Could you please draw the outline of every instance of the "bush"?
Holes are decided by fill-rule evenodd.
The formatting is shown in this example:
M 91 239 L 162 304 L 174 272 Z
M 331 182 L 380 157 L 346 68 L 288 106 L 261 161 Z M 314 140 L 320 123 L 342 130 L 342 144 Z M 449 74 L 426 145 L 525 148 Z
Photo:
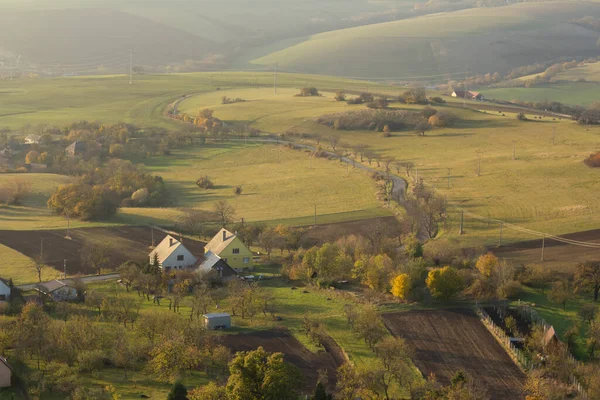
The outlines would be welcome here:
M 320 94 L 317 88 L 313 87 L 304 87 L 306 88 L 302 88 L 300 92 L 297 96 L 301 97 L 320 96 Z
M 520 112 L 516 115 L 516 119 L 522 121 L 527 121 L 528 119 L 526 115 L 524 113 Z
M 427 106 L 421 112 L 422 116 L 426 119 L 430 118 L 432 116 L 437 114 L 437 110 L 431 107 Z
M 597 153 L 593 154 L 592 154 L 587 158 L 584 160 L 584 164 L 592 168 L 596 168 L 600 167 L 600 152 Z
M 234 188 L 234 194 L 237 195 L 241 195 L 243 190 L 241 185 L 239 185 Z
M 196 181 L 196 185 L 201 188 L 206 189 L 212 189 L 214 186 L 213 182 L 212 182 L 208 176 L 203 176 Z
M 378 98 L 378 99 L 370 101 L 367 105 L 368 108 L 376 109 L 380 109 L 387 108 L 389 103 L 387 99 L 388 98 L 382 97 Z
M 430 98 L 430 101 L 433 103 L 439 104 L 443 104 L 447 101 L 442 98 L 437 96 L 435 97 Z
M 351 111 L 324 115 L 314 119 L 315 122 L 338 130 L 371 130 L 381 132 L 387 124 L 391 131 L 399 131 L 408 127 L 413 126 L 421 120 L 420 114 L 414 112 L 399 110 L 383 109 L 385 110 L 367 110 Z
M 338 101 L 346 101 L 346 94 L 344 92 L 340 91 L 338 91 L 337 93 L 336 91 L 335 100 Z
M 431 126 L 436 127 L 449 127 L 454 125 L 459 120 L 455 115 L 449 112 L 443 111 L 429 117 L 428 122 Z
M 355 105 L 359 104 L 363 104 L 363 100 L 359 97 L 355 97 L 355 98 L 347 100 L 347 104 Z

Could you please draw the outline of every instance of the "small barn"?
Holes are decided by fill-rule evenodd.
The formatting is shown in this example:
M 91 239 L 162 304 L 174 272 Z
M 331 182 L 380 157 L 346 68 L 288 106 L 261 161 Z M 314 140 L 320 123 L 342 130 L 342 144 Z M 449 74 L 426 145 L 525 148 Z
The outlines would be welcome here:
M 11 297 L 11 292 L 12 290 L 10 282 L 0 278 L 0 302 L 7 301 L 9 301 Z
M 76 288 L 65 283 L 59 280 L 54 280 L 52 281 L 46 282 L 38 285 L 36 289 L 43 294 L 51 298 L 55 301 L 71 301 L 77 299 L 77 292 Z
M 11 367 L 8 363 L 6 359 L 0 356 L 0 388 L 1 388 L 11 387 L 12 375 L 13 372 Z
M 198 274 L 203 278 L 210 280 L 216 280 L 227 281 L 237 277 L 237 272 L 227 264 L 227 262 L 217 255 L 209 251 L 205 255 L 205 259 L 199 266 L 197 269 Z
M 205 328 L 211 330 L 222 329 L 226 329 L 231 327 L 231 318 L 230 314 L 226 313 L 212 313 L 204 315 L 204 324 Z
M 472 91 L 456 90 L 452 92 L 452 97 L 469 99 L 474 100 L 483 100 L 484 97 L 481 93 Z

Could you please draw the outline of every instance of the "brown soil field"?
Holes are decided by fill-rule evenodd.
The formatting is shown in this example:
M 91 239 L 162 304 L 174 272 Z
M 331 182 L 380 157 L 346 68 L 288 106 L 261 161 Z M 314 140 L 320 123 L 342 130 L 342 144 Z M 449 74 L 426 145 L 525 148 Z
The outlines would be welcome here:
M 543 264 L 549 268 L 557 271 L 570 272 L 575 268 L 578 263 L 590 260 L 600 260 L 600 248 L 593 248 L 568 244 L 550 239 L 545 239 L 544 259 Z M 490 249 L 496 256 L 518 264 L 524 264 L 537 263 L 541 262 L 542 239 L 537 239 L 504 245 L 497 248 Z M 560 236 L 567 239 L 600 244 L 600 230 L 591 230 Z
M 334 241 L 344 236 L 353 235 L 362 235 L 369 238 L 369 232 L 380 232 L 380 235 L 399 236 L 403 233 L 402 227 L 396 217 L 391 216 L 389 217 L 382 217 L 366 219 L 354 221 L 335 223 L 318 225 L 314 227 L 309 227 L 306 236 L 321 244 L 328 241 Z
M 507 353 L 488 331 L 473 312 L 469 310 L 416 310 L 407 312 L 383 314 L 385 324 L 392 334 L 405 339 L 415 350 L 414 362 L 424 375 L 434 374 L 439 382 L 446 385 L 458 370 L 462 370 L 485 388 L 490 398 L 499 400 L 524 398 L 522 391 L 526 376 L 513 362 Z
M 64 260 L 67 259 L 67 275 L 80 274 L 92 274 L 97 271 L 87 269 L 81 262 L 81 251 L 86 243 L 99 244 L 104 244 L 113 249 L 112 262 L 114 269 L 124 262 L 130 260 L 142 263 L 147 261 L 152 241 L 152 230 L 148 227 L 108 227 L 106 228 L 91 228 L 71 229 L 69 233 L 72 239 L 66 239 L 66 230 L 10 231 L 0 231 L 0 243 L 17 251 L 30 258 L 39 257 L 43 240 L 43 250 L 46 264 L 62 272 Z M 198 256 L 203 254 L 204 243 L 185 238 L 183 244 L 194 254 Z M 155 244 L 159 243 L 167 234 L 157 229 L 154 229 Z
M 288 330 L 282 328 L 280 329 L 273 329 L 244 334 L 228 335 L 223 335 L 223 345 L 231 349 L 232 352 L 245 351 L 250 351 L 262 346 L 266 352 L 280 352 L 284 354 L 284 360 L 296 366 L 299 370 L 303 378 L 302 391 L 306 393 L 312 393 L 316 384 L 320 369 L 327 369 L 329 389 L 333 389 L 335 386 L 336 369 L 342 364 L 344 359 L 342 349 L 332 340 L 335 350 L 331 351 L 331 345 L 327 347 L 327 352 L 313 353 L 304 347 L 297 339 L 292 336 Z

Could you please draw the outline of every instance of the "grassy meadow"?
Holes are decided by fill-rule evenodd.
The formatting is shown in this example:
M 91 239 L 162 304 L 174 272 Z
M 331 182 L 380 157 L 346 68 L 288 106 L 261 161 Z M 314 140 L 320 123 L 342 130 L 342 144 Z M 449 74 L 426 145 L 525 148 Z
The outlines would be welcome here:
M 214 94 L 200 95 L 183 101 L 180 108 L 190 112 L 206 105 L 214 109 L 217 117 L 227 120 L 241 120 L 267 132 L 278 133 L 292 128 L 300 132 L 319 132 L 325 137 L 334 133 L 340 135 L 343 142 L 350 144 L 366 144 L 383 156 L 391 156 L 398 160 L 413 162 L 418 169 L 419 176 L 440 195 L 445 196 L 450 204 L 460 206 L 468 211 L 487 218 L 502 220 L 535 230 L 559 234 L 597 228 L 599 221 L 595 191 L 598 187 L 597 171 L 588 168 L 581 162 L 587 155 L 598 150 L 599 127 L 586 128 L 568 120 L 534 119 L 524 122 L 518 121 L 513 113 L 488 112 L 458 108 L 456 103 L 437 107 L 454 113 L 463 120 L 455 127 L 436 129 L 421 137 L 410 131 L 397 132 L 387 139 L 377 133 L 368 131 L 334 131 L 311 120 L 322 114 L 362 108 L 334 102 L 332 93 L 324 92 L 322 97 L 296 98 L 291 90 L 276 95 L 264 89 L 226 92 L 228 96 L 246 98 L 248 102 L 220 106 Z M 499 228 L 497 224 L 476 221 L 466 216 L 466 234 L 459 238 L 462 245 L 489 245 L 499 242 Z M 452 211 L 450 221 L 444 235 L 454 242 L 458 230 L 458 215 Z M 502 241 L 528 240 L 534 237 L 505 229 Z M 410 110 L 421 110 L 421 106 L 391 105 Z M 481 175 L 477 176 L 478 157 L 481 157 Z M 555 128 L 556 133 L 554 146 L 551 139 Z M 414 180 L 416 171 L 412 171 L 409 181 Z M 513 141 L 516 159 L 512 161 Z M 450 188 L 448 188 L 448 169 L 450 169 Z M 321 144 L 326 147 L 328 142 L 325 138 Z
M 596 102 L 600 101 L 600 84 L 591 80 L 588 82 L 564 82 L 552 84 L 546 84 L 528 88 L 521 87 L 509 88 L 482 88 L 480 89 L 488 99 L 495 99 L 509 101 L 517 100 L 519 101 L 538 102 L 547 100 L 560 102 L 571 105 L 588 106 Z
M 477 73 L 504 72 L 512 68 L 537 62 L 542 59 L 550 60 L 564 56 L 597 55 L 596 44 L 598 33 L 570 24 L 570 20 L 600 13 L 600 5 L 594 3 L 556 2 L 515 4 L 501 7 L 477 8 L 452 12 L 446 12 L 326 32 L 310 36 L 302 42 L 253 60 L 254 64 L 268 66 L 277 62 L 284 68 L 295 71 L 346 76 L 365 77 L 384 80 L 437 80 L 444 81 L 464 75 L 466 68 Z

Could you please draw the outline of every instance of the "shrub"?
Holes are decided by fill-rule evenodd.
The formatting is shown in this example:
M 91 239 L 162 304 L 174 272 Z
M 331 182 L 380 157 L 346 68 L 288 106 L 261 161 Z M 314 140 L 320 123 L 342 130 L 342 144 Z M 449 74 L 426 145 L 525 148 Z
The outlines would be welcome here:
M 317 88 L 313 87 L 304 87 L 306 88 L 302 88 L 300 92 L 297 96 L 301 97 L 320 96 L 320 93 L 319 93 Z
M 389 103 L 386 97 L 380 97 L 380 98 L 370 101 L 367 105 L 368 108 L 376 109 L 380 109 L 387 108 Z
M 354 97 L 356 98 L 349 99 L 347 100 L 347 104 L 355 105 L 358 104 L 363 104 L 363 100 L 359 97 Z
M 516 115 L 516 119 L 522 121 L 527 121 L 528 119 L 526 115 L 524 113 L 520 112 Z
M 435 97 L 430 98 L 430 101 L 433 103 L 439 104 L 443 104 L 447 101 L 442 98 L 437 96 Z
M 428 122 L 431 126 L 436 127 L 449 127 L 454 125 L 459 120 L 455 115 L 449 112 L 443 111 L 429 117 Z
M 214 186 L 213 182 L 212 182 L 208 176 L 203 176 L 196 181 L 197 186 L 204 189 L 212 189 Z
M 315 122 L 338 130 L 372 130 L 382 132 L 386 124 L 391 131 L 399 131 L 408 127 L 413 126 L 421 120 L 420 114 L 414 112 L 399 110 L 381 109 L 383 110 L 361 110 L 323 115 L 314 119 Z
M 243 190 L 241 185 L 239 185 L 234 188 L 234 194 L 237 195 L 241 195 Z
M 338 101 L 346 101 L 346 94 L 344 92 L 340 91 L 338 91 L 337 93 L 336 91 L 335 100 Z
M 597 153 L 593 154 L 592 154 L 587 158 L 584 160 L 584 164 L 592 168 L 596 168 L 600 167 L 600 152 Z
M 421 112 L 422 116 L 426 119 L 430 118 L 432 116 L 437 114 L 437 110 L 431 107 L 427 106 Z

